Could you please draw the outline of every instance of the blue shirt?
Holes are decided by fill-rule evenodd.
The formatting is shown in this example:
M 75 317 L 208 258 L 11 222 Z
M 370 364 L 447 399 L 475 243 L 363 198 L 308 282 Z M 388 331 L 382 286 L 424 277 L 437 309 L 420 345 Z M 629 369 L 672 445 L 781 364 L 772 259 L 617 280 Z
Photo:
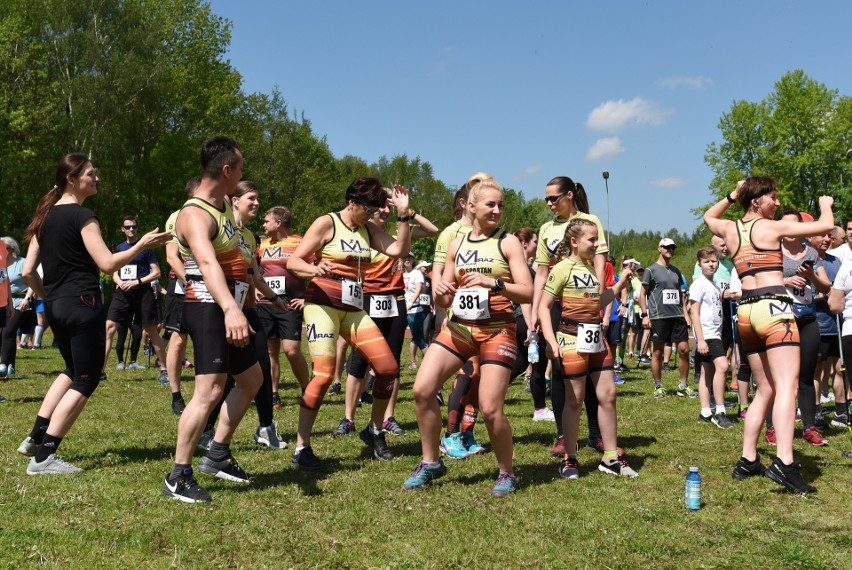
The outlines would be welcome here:
M 837 322 L 835 316 L 830 310 L 827 301 L 818 301 L 815 306 L 817 319 L 821 336 L 834 336 L 838 335 Z M 834 283 L 841 264 L 840 258 L 830 254 L 826 253 L 826 257 L 822 260 L 822 265 L 828 277 L 829 283 Z
M 155 251 L 151 249 L 146 249 L 135 256 L 127 265 L 137 265 L 137 279 L 142 279 L 151 273 L 151 263 L 158 264 L 158 260 Z M 134 244 L 131 244 L 124 240 L 115 247 L 115 252 L 118 253 L 129 250 Z

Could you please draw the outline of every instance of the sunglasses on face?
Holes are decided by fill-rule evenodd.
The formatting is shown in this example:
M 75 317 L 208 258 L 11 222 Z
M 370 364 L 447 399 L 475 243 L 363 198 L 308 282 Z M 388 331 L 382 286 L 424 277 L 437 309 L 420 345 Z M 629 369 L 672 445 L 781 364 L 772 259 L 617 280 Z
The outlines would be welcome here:
M 674 250 L 678 247 L 675 245 L 669 245 L 665 246 L 662 246 L 664 250 L 665 249 L 670 250 Z
M 548 204 L 553 204 L 560 200 L 563 197 L 569 192 L 567 191 L 557 195 L 551 196 L 546 196 L 544 201 Z
M 136 230 L 138 227 L 138 225 L 126 225 L 122 227 L 124 228 L 122 229 L 129 230 Z
M 363 208 L 365 212 L 368 216 L 372 216 L 382 208 L 368 206 L 364 204 L 359 203 L 355 202 L 358 204 Z

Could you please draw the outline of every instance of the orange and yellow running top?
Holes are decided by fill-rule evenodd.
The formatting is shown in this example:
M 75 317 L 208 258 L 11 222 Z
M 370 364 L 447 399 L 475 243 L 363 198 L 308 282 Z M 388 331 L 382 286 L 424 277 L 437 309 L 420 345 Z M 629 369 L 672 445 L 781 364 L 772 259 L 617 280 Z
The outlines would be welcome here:
M 346 225 L 338 212 L 328 214 L 333 221 L 333 234 L 316 255 L 317 263 L 329 261 L 333 264 L 332 275 L 324 277 L 314 277 L 307 287 L 306 302 L 328 306 L 350 312 L 360 310 L 353 305 L 342 303 L 342 290 L 344 280 L 361 283 L 371 259 L 370 239 L 369 230 L 364 226 L 359 226 L 353 229 Z
M 561 302 L 561 321 L 559 331 L 576 336 L 578 323 L 591 324 L 597 324 L 601 322 L 600 308 L 600 285 L 593 266 L 566 257 L 552 268 L 545 285 L 544 292 Z
M 242 252 L 239 246 L 240 239 L 238 229 L 234 220 L 231 205 L 225 199 L 222 211 L 207 202 L 198 198 L 190 198 L 184 204 L 182 208 L 196 207 L 205 211 L 213 218 L 216 225 L 216 231 L 211 241 L 216 255 L 217 260 L 221 267 L 231 293 L 240 296 L 247 293 L 248 283 L 248 277 L 247 266 Z M 188 284 L 186 292 L 185 302 L 215 302 L 212 296 L 208 291 L 196 259 L 187 245 L 179 241 L 180 254 L 184 258 Z M 235 288 L 238 283 L 242 283 L 238 292 Z M 246 287 L 244 292 L 241 287 Z
M 460 283 L 464 275 L 469 272 L 478 272 L 494 279 L 501 279 L 508 284 L 513 281 L 507 259 L 502 250 L 502 240 L 508 235 L 505 230 L 497 228 L 488 237 L 477 240 L 471 239 L 470 232 L 464 235 L 454 258 L 456 282 Z M 458 288 L 452 309 L 452 320 L 463 324 L 474 325 L 515 322 L 514 313 L 511 301 L 499 292 L 495 293 L 484 287 L 477 286 L 469 288 Z M 487 314 L 482 306 L 480 312 L 488 317 L 465 318 L 465 314 L 474 317 L 474 313 L 468 311 L 473 307 L 471 300 L 481 303 L 487 295 Z M 475 291 L 481 297 L 469 300 L 465 296 L 468 291 Z
M 280 294 L 284 294 L 291 299 L 301 299 L 305 297 L 305 288 L 304 281 L 292 273 L 287 268 L 288 262 L 293 253 L 302 240 L 302 235 L 292 234 L 278 240 L 267 238 L 262 239 L 257 251 L 264 279 L 269 283 L 275 277 L 280 277 L 284 280 L 271 288 Z M 263 298 L 260 303 L 270 303 Z
M 746 222 L 740 220 L 736 221 L 739 243 L 732 258 L 737 273 L 741 279 L 748 276 L 763 272 L 772 271 L 783 272 L 783 258 L 780 246 L 777 250 L 767 250 L 758 248 L 751 242 L 751 234 L 756 222 L 764 218 L 755 218 Z

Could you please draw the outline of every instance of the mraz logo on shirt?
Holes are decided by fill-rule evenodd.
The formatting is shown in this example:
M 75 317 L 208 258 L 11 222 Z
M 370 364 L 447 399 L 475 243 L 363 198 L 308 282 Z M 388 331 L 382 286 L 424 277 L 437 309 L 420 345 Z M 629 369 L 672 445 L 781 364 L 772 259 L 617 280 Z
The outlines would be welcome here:
M 315 322 L 307 325 L 306 329 L 307 337 L 308 342 L 313 342 L 319 339 L 333 339 L 335 334 L 331 333 L 321 333 L 317 332 L 316 326 Z
M 556 237 L 558 238 L 553 238 L 546 242 L 546 248 L 548 252 L 549 252 L 551 256 L 555 256 L 559 245 L 562 241 L 562 237 Z
M 772 301 L 770 300 L 768 304 L 768 310 L 770 317 L 785 316 L 792 315 L 791 306 L 790 304 L 782 301 Z
M 595 276 L 590 273 L 586 273 L 582 274 L 576 274 L 572 276 L 574 283 L 574 288 L 579 289 L 592 289 L 599 288 L 599 285 L 597 281 Z
M 280 259 L 283 257 L 285 257 L 280 246 L 274 247 L 268 247 L 262 250 L 261 259 Z
M 340 248 L 343 253 L 351 252 L 354 253 L 370 253 L 370 247 L 362 247 L 360 240 L 356 239 L 349 240 L 341 239 L 340 242 Z
M 222 226 L 223 231 L 224 231 L 226 236 L 229 240 L 233 238 L 236 234 L 238 230 L 233 221 L 227 218 Z
M 242 233 L 239 233 L 239 247 L 246 255 L 250 257 L 252 253 L 252 249 L 246 241 Z
M 474 249 L 463 253 L 459 251 L 456 256 L 456 267 L 462 267 L 468 265 L 483 263 L 494 263 L 494 258 L 480 257 L 478 251 Z M 477 271 L 475 268 L 470 270 Z M 485 272 L 484 270 L 479 272 Z

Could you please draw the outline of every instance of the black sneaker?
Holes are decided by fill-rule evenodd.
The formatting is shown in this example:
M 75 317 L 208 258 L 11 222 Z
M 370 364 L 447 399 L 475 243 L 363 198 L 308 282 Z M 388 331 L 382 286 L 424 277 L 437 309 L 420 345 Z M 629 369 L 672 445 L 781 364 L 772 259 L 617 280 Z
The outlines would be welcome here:
M 826 414 L 824 409 L 820 409 L 815 412 L 815 424 L 814 424 L 817 429 L 822 430 L 827 429 L 829 424 L 826 418 Z
M 193 471 L 191 467 L 183 468 L 181 475 L 177 480 L 171 481 L 168 476 L 165 478 L 162 491 L 164 496 L 182 501 L 188 503 L 210 502 L 212 499 L 209 493 L 202 487 L 197 482 L 193 476 Z
M 848 426 L 849 417 L 848 419 L 848 414 L 835 414 L 831 422 L 831 426 L 845 428 Z
M 372 449 L 373 455 L 376 459 L 386 461 L 391 460 L 395 457 L 387 445 L 384 432 L 374 433 L 369 423 L 359 434 L 361 439 L 366 445 Z
M 732 477 L 738 480 L 744 480 L 751 477 L 758 476 L 763 476 L 766 472 L 766 468 L 763 466 L 758 457 L 756 457 L 755 461 L 751 462 L 742 457 L 741 457 L 736 464 L 732 472 Z
M 721 429 L 729 429 L 733 428 L 733 422 L 729 419 L 725 413 L 720 412 L 711 416 L 711 420 L 714 425 Z
M 801 463 L 793 463 L 790 465 L 785 465 L 776 457 L 770 466 L 766 471 L 766 476 L 795 493 L 803 494 L 817 492 L 816 488 L 806 483 L 800 473 Z
M 710 423 L 712 419 L 713 416 L 704 416 L 701 414 L 699 414 L 698 419 L 699 423 Z
M 279 393 L 277 392 L 273 392 L 272 399 L 273 408 L 276 409 L 280 409 L 282 405 L 282 404 Z
M 199 471 L 205 474 L 235 482 L 244 483 L 249 483 L 251 479 L 249 475 L 242 469 L 234 458 L 230 455 L 219 461 L 215 461 L 205 454 L 201 459 L 199 465 Z
M 365 391 L 360 396 L 360 402 L 363 404 L 372 404 L 373 402 L 373 396 L 369 393 Z
M 333 383 L 329 391 L 330 396 L 331 395 L 340 395 L 342 392 L 341 382 L 336 382 L 334 383 Z
M 325 462 L 315 456 L 310 446 L 305 446 L 300 450 L 296 451 L 292 457 L 291 462 L 291 467 L 297 469 L 308 471 L 317 471 L 325 468 Z
M 172 410 L 174 414 L 180 416 L 184 411 L 186 406 L 184 400 L 181 398 L 172 402 Z
M 338 427 L 332 434 L 333 437 L 338 437 L 348 435 L 353 433 L 356 431 L 354 422 L 344 417 L 340 422 Z

